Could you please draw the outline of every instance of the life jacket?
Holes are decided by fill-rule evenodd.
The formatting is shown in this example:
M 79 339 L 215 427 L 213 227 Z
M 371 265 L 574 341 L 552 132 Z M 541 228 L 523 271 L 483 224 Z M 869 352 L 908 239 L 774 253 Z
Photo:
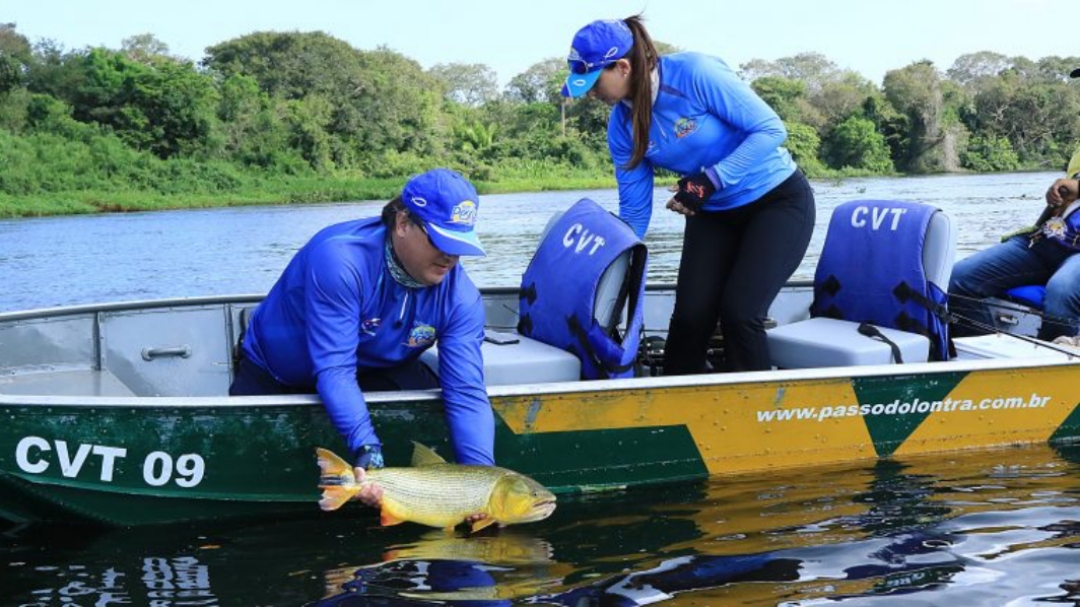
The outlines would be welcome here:
M 589 199 L 581 199 L 555 221 L 543 239 L 523 276 L 520 295 L 518 332 L 523 335 L 573 353 L 582 361 L 582 379 L 598 379 L 632 377 L 643 323 L 643 304 L 647 258 L 647 248 L 627 224 Z M 620 335 L 618 327 L 625 306 L 627 322 L 625 332 Z
M 821 316 L 890 328 L 921 334 L 930 339 L 930 360 L 948 360 L 947 290 L 949 266 L 943 276 L 929 276 L 925 263 L 928 232 L 932 217 L 941 210 L 930 205 L 900 201 L 861 200 L 841 204 L 833 213 L 814 281 L 814 299 L 809 312 L 813 318 Z

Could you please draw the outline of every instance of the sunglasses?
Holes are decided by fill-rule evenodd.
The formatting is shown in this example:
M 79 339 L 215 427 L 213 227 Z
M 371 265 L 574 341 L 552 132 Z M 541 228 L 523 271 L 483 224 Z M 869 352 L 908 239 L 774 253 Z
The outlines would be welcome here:
M 431 246 L 437 250 L 441 251 L 441 250 L 432 239 L 423 221 L 413 212 L 410 209 L 407 213 L 408 218 L 412 224 L 419 228 Z
M 592 63 L 579 59 L 568 60 L 569 67 L 571 72 L 576 75 L 583 75 L 595 70 L 593 69 L 599 67 L 601 68 L 615 62 L 615 60 L 604 60 L 596 63 Z

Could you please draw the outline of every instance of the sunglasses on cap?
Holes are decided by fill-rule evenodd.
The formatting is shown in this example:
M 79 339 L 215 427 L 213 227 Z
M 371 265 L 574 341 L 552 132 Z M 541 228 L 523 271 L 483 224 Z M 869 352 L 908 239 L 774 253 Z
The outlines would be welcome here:
M 571 72 L 577 75 L 583 75 L 593 71 L 596 68 L 603 68 L 614 63 L 619 59 L 606 59 L 602 61 L 594 63 L 587 62 L 581 59 L 571 59 L 567 61 Z

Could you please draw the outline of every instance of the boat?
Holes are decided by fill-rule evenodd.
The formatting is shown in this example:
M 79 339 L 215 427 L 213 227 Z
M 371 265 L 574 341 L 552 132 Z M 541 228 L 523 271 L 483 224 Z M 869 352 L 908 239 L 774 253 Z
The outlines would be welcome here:
M 996 329 L 989 334 L 955 339 L 957 357 L 928 362 L 928 339 L 885 329 L 896 349 L 862 333 L 861 324 L 807 317 L 816 292 L 814 282 L 789 283 L 769 310 L 774 370 L 667 377 L 657 374 L 663 363 L 662 345 L 674 301 L 673 285 L 648 285 L 640 302 L 644 329 L 633 378 L 584 380 L 574 354 L 518 334 L 519 287 L 483 289 L 488 334 L 484 344 L 485 376 L 496 421 L 496 462 L 535 478 L 557 494 L 577 494 L 861 460 L 1039 443 L 1063 444 L 1080 440 L 1080 350 L 1023 336 L 1039 318 L 1030 308 L 995 301 Z M 235 344 L 260 294 L 98 304 L 0 314 L 0 517 L 14 522 L 75 521 L 127 525 L 316 513 L 319 495 L 315 447 L 346 450 L 316 395 L 228 396 Z M 368 404 L 389 465 L 408 465 L 413 441 L 450 454 L 439 391 L 368 393 Z M 780 347 L 772 338 L 790 329 L 814 325 L 820 333 L 813 339 L 786 346 L 796 362 L 777 364 Z M 834 350 L 856 358 L 840 364 L 825 354 Z M 437 371 L 437 347 L 423 354 Z M 716 338 L 713 353 L 722 352 L 722 339 Z
M 115 303 L 0 314 L 0 517 L 14 522 L 77 521 L 124 525 L 310 513 L 319 508 L 314 448 L 345 449 L 315 395 L 227 397 L 233 350 L 244 310 L 257 305 L 259 295 Z M 1064 443 L 1080 439 L 1080 358 L 1000 333 L 967 340 L 969 356 L 948 361 L 684 376 L 530 383 L 529 372 L 514 370 L 519 382 L 488 386 L 497 424 L 496 459 L 502 465 L 528 474 L 561 495 L 864 459 L 1038 443 Z M 388 465 L 406 465 L 412 440 L 450 452 L 438 392 L 370 393 L 368 405 L 385 444 Z M 515 331 L 517 288 L 485 290 L 489 327 L 501 334 Z M 650 285 L 645 298 L 645 334 L 661 332 L 674 299 L 672 286 Z M 810 283 L 794 283 L 777 300 L 771 314 L 778 324 L 795 321 L 813 297 Z M 507 362 L 522 343 L 488 344 L 484 348 L 501 348 L 495 360 Z

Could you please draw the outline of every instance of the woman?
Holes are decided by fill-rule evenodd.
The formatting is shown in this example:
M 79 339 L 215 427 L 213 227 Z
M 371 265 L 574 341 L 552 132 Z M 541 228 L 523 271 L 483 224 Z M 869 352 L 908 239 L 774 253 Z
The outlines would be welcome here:
M 787 135 L 781 119 L 720 59 L 695 53 L 681 53 L 660 57 L 639 15 L 623 20 L 596 20 L 577 32 L 569 56 L 570 73 L 562 94 L 572 97 L 590 95 L 613 107 L 608 126 L 608 145 L 616 168 L 621 216 L 643 238 L 652 214 L 654 167 L 666 168 L 683 176 L 666 208 L 687 217 L 675 303 L 665 355 L 665 373 L 670 375 L 706 372 L 707 344 L 719 318 L 724 336 L 727 371 L 768 370 L 771 366 L 763 320 L 772 301 L 802 260 L 814 228 L 815 208 L 811 187 L 782 145 Z

